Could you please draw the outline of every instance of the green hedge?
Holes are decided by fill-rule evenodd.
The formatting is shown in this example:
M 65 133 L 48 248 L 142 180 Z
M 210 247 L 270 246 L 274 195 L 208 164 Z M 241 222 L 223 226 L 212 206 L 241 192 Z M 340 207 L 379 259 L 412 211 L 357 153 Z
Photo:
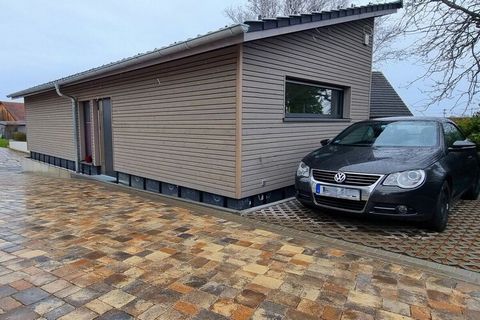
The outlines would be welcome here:
M 0 147 L 7 148 L 9 145 L 9 141 L 6 139 L 0 138 Z
M 480 117 L 478 116 L 474 116 L 472 117 L 456 118 L 452 118 L 452 119 L 460 128 L 463 132 L 469 139 L 477 144 L 477 146 L 480 146 Z
M 22 132 L 14 132 L 13 135 L 13 140 L 18 141 L 26 141 L 26 134 Z

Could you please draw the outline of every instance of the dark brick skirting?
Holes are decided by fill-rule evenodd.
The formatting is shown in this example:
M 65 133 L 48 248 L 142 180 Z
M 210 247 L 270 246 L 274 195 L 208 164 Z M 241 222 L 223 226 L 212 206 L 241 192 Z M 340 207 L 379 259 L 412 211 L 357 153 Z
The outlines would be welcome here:
M 129 186 L 134 188 L 182 198 L 236 210 L 242 210 L 281 200 L 295 195 L 295 191 L 293 186 L 286 187 L 240 199 L 235 199 L 190 188 L 137 176 L 121 172 L 116 172 L 117 183 Z
M 45 163 L 59 167 L 64 168 L 71 171 L 75 171 L 75 162 L 71 160 L 64 159 L 59 157 L 52 156 L 36 152 L 30 152 L 30 159 L 35 160 Z M 93 166 L 92 164 L 82 163 L 80 165 L 80 173 L 90 175 L 95 175 L 100 174 L 101 171 L 99 166 Z

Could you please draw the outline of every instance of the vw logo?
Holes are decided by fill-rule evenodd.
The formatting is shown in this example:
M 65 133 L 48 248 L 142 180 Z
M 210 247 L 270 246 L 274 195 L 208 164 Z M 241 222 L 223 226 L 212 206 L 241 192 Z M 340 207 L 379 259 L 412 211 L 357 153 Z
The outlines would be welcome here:
M 335 182 L 339 183 L 343 183 L 345 181 L 346 177 L 345 173 L 341 172 L 337 172 L 334 177 Z

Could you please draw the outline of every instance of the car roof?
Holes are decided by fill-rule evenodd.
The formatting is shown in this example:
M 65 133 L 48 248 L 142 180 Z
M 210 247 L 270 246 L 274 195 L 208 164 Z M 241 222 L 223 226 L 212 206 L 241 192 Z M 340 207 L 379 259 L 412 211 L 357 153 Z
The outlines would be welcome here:
M 452 121 L 447 118 L 439 117 L 434 117 L 414 116 L 405 116 L 401 117 L 388 117 L 371 119 L 366 121 L 401 121 L 403 120 L 408 121 L 429 121 L 442 122 L 442 123 L 446 122 L 450 122 Z

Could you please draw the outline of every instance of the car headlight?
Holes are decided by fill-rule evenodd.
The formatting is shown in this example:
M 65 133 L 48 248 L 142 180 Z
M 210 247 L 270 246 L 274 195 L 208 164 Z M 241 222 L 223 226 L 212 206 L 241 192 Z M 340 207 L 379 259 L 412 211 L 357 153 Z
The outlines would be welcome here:
M 416 188 L 421 185 L 424 181 L 426 176 L 424 170 L 412 170 L 408 171 L 393 173 L 388 175 L 386 179 L 384 180 L 383 185 L 393 186 L 397 186 L 401 188 L 408 189 Z
M 307 166 L 304 162 L 300 162 L 300 163 L 297 170 L 297 176 L 300 177 L 307 177 L 307 179 L 310 175 L 310 170 L 309 166 Z

